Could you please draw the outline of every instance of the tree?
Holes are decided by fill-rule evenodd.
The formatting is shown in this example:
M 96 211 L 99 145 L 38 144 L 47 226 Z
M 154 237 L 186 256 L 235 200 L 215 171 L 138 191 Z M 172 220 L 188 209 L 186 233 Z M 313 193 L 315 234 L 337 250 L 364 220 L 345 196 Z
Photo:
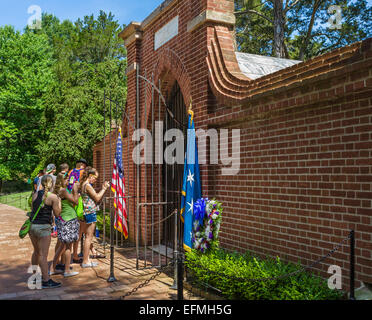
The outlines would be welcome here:
M 0 129 L 0 180 L 18 178 L 23 174 L 30 174 L 38 162 L 37 145 L 43 137 L 42 128 L 40 121 L 45 107 L 44 95 L 56 80 L 51 68 L 54 62 L 47 36 L 28 33 L 22 35 L 10 26 L 0 27 Z
M 236 14 L 237 18 L 236 31 L 238 46 L 241 51 L 294 59 L 306 60 L 317 55 L 364 39 L 372 35 L 372 7 L 367 5 L 366 0 L 268 0 L 236 0 Z M 339 28 L 332 29 L 333 11 L 328 11 L 333 4 L 341 9 L 342 20 Z
M 102 11 L 96 19 L 93 15 L 79 19 L 74 23 L 67 20 L 60 22 L 57 17 L 44 13 L 42 17 L 41 29 L 30 29 L 26 27 L 22 35 L 11 27 L 7 26 L 0 28 L 0 189 L 2 180 L 17 179 L 30 176 L 33 172 L 51 162 L 58 164 L 62 162 L 74 163 L 77 159 L 83 157 L 91 161 L 93 145 L 106 134 L 103 130 L 103 90 L 109 90 L 114 100 L 121 102 L 116 118 L 120 121 L 122 113 L 121 106 L 125 104 L 126 92 L 125 70 L 126 66 L 126 51 L 118 35 L 124 26 L 120 26 L 111 13 L 107 14 Z M 109 122 L 105 127 L 110 128 Z M 116 111 L 116 105 L 112 111 Z
M 44 119 L 48 127 L 46 140 L 37 146 L 43 161 L 59 163 L 64 162 L 74 163 L 78 158 L 83 157 L 90 161 L 92 160 L 92 150 L 95 143 L 103 138 L 103 94 L 105 89 L 110 90 L 113 99 L 122 103 L 118 111 L 117 119 L 121 120 L 122 112 L 121 107 L 125 104 L 126 94 L 125 70 L 126 66 L 126 51 L 118 36 L 123 27 L 118 24 L 111 13 L 107 14 L 101 11 L 96 20 L 93 15 L 85 16 L 83 20 L 78 19 L 73 26 L 64 25 L 65 30 L 59 32 L 59 37 L 46 29 L 42 32 L 53 35 L 49 38 L 54 44 L 57 60 L 54 69 L 59 81 L 46 94 L 47 106 L 44 113 Z M 55 20 L 49 17 L 47 21 L 55 21 L 49 24 L 51 28 L 59 30 Z M 112 111 L 116 112 L 116 106 Z

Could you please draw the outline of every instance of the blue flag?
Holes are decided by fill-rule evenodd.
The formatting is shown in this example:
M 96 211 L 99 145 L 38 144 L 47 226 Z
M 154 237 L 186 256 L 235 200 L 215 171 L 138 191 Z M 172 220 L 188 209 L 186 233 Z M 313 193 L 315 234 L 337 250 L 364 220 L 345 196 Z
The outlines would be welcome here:
M 193 112 L 189 109 L 189 114 L 187 136 L 187 148 L 185 157 L 181 203 L 181 219 L 184 223 L 184 248 L 186 251 L 190 251 L 192 247 L 193 225 L 194 220 L 193 209 L 194 203 L 202 197 L 201 193 L 200 174 L 198 160 L 198 155 L 193 117 Z

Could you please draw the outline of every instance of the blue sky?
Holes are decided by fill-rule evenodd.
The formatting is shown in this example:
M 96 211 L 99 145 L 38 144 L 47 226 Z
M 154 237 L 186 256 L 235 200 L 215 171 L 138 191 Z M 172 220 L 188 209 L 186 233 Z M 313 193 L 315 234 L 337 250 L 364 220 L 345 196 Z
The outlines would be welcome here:
M 51 13 L 58 17 L 61 21 L 68 19 L 74 22 L 79 18 L 83 18 L 84 16 L 94 14 L 96 17 L 101 9 L 107 12 L 111 11 L 120 24 L 127 24 L 133 21 L 143 21 L 156 7 L 162 3 L 162 0 L 9 0 L 0 0 L 0 26 L 7 25 L 13 25 L 17 30 L 22 31 L 27 24 L 29 19 L 32 15 L 28 13 L 28 8 L 33 5 L 39 6 L 43 12 Z
M 107 12 L 111 11 L 119 22 L 121 24 L 127 24 L 132 21 L 136 21 L 140 22 L 150 14 L 157 6 L 161 4 L 163 0 L 0 0 L 0 26 L 7 24 L 12 25 L 21 32 L 27 24 L 29 19 L 32 15 L 27 12 L 29 7 L 33 5 L 39 6 L 43 12 L 51 13 L 58 17 L 61 21 L 68 19 L 74 22 L 78 19 L 91 14 L 98 15 L 100 9 Z M 368 0 L 368 4 L 372 5 L 372 0 Z

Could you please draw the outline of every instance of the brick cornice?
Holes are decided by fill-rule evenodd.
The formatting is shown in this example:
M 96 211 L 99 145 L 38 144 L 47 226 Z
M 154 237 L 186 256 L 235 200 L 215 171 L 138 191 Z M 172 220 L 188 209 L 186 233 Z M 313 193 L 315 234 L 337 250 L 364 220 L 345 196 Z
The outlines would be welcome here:
M 218 24 L 231 25 L 235 25 L 235 15 L 232 13 L 223 12 L 207 9 L 197 16 L 188 22 L 187 26 L 187 30 L 188 32 L 192 32 L 208 22 L 210 22 Z
M 209 80 L 212 90 L 220 103 L 231 106 L 244 104 L 249 101 L 255 96 L 283 88 L 288 88 L 290 86 L 298 86 L 321 75 L 329 77 L 333 71 L 345 70 L 343 72 L 351 68 L 357 68 L 358 63 L 366 67 L 370 67 L 372 59 L 370 56 L 372 42 L 372 38 L 364 40 L 314 58 L 305 62 L 300 63 L 254 80 L 247 78 L 240 70 L 235 55 L 233 46 L 231 32 L 225 27 L 219 25 L 214 28 L 214 35 L 209 40 L 207 61 L 209 72 Z
M 124 30 L 120 32 L 118 36 L 124 40 L 124 44 L 126 47 L 130 45 L 133 42 L 137 40 L 141 40 L 142 38 L 142 30 L 141 23 L 137 22 L 131 22 Z

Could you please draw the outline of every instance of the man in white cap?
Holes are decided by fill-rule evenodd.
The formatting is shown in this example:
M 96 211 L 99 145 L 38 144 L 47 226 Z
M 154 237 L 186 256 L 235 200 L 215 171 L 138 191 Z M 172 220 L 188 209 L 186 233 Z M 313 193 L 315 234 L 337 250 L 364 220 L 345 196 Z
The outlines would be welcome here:
M 51 163 L 52 164 L 48 164 L 45 170 L 44 169 L 45 175 L 50 175 L 52 177 L 53 181 L 53 190 L 56 180 L 56 175 L 53 174 L 56 172 L 56 168 L 55 164 Z M 39 189 L 41 184 L 41 179 L 39 179 L 37 186 L 36 192 L 40 190 Z M 52 189 L 51 192 L 53 191 Z

